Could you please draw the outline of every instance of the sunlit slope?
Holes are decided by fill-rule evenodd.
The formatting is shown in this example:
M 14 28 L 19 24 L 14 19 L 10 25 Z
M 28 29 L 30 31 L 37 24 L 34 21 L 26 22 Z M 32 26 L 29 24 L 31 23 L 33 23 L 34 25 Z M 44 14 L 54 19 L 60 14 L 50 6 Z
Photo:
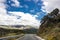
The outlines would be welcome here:
M 56 8 L 56 9 L 52 11 L 53 12 L 46 14 L 48 15 L 45 15 L 41 21 L 41 23 L 38 33 L 39 37 L 40 35 L 41 37 L 46 39 L 47 40 L 60 40 L 60 14 L 59 9 Z

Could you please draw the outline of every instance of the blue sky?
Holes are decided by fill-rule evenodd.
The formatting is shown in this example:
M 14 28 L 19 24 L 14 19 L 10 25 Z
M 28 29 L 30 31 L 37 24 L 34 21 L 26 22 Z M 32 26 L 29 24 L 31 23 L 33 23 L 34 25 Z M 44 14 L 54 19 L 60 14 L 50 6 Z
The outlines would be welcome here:
M 19 6 L 17 7 L 10 4 L 14 4 L 14 1 L 8 0 L 7 2 L 7 6 L 8 5 L 10 6 L 6 9 L 9 11 L 13 11 L 20 12 L 28 13 L 33 15 L 37 15 L 37 13 L 39 13 L 38 17 L 36 18 L 40 20 L 45 14 L 46 13 L 41 10 L 42 5 L 43 6 L 44 6 L 42 1 L 40 0 L 37 1 L 33 0 L 28 1 L 30 0 L 18 0 L 19 4 Z
M 41 18 L 45 17 L 43 16 L 45 15 L 52 11 L 53 9 L 58 8 L 60 9 L 60 5 L 59 7 L 60 3 L 60 1 L 58 0 L 0 0 L 0 25 L 30 25 L 38 28 L 41 23 L 40 24 Z

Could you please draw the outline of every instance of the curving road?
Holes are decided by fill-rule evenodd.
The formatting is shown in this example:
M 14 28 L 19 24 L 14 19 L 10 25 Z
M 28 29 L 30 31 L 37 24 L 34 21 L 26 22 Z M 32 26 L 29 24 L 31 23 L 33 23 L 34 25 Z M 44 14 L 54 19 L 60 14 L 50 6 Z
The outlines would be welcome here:
M 12 38 L 21 37 L 15 40 L 45 40 L 39 37 L 35 34 L 24 34 L 26 35 L 21 35 L 11 36 L 0 38 L 0 40 L 9 40 L 7 39 Z
M 35 34 L 25 34 L 24 36 L 16 40 L 40 40 L 42 39 L 38 39 Z

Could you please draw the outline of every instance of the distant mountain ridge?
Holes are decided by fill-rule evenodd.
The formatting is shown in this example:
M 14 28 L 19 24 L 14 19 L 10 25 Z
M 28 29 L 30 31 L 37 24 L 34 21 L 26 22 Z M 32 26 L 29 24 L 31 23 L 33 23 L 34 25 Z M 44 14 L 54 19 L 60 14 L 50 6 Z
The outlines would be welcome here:
M 0 28 L 4 28 L 11 29 L 27 29 L 33 28 L 37 29 L 35 27 L 28 25 L 0 25 Z

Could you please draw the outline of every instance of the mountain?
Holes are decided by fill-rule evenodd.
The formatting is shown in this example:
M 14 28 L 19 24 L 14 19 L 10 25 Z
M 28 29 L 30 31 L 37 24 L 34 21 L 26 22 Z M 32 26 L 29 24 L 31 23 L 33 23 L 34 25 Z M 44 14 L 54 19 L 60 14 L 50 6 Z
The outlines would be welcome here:
M 11 25 L 11 27 L 17 27 L 15 28 L 25 27 L 25 25 Z
M 59 13 L 60 10 L 57 8 L 55 9 L 50 13 L 49 13 L 42 18 L 40 27 L 38 31 L 37 35 L 45 39 L 46 40 L 60 40 L 60 11 Z
M 26 27 L 23 25 L 0 25 L 0 28 L 11 29 L 23 29 L 20 27 Z
M 12 29 L 22 29 L 20 30 L 27 29 L 33 28 L 38 29 L 33 26 L 27 25 L 0 25 L 0 28 Z

